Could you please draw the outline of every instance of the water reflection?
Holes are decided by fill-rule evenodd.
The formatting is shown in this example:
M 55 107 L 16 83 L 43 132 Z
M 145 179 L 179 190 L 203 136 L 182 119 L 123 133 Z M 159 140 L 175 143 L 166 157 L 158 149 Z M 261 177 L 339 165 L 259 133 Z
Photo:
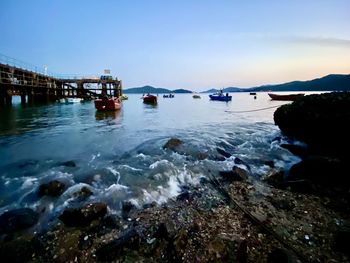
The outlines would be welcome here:
M 96 111 L 95 113 L 95 117 L 97 121 L 102 120 L 114 119 L 118 119 L 120 117 L 121 111 L 122 110 L 118 110 L 116 111 Z
M 144 107 L 144 109 L 154 109 L 158 108 L 158 103 L 143 103 Z

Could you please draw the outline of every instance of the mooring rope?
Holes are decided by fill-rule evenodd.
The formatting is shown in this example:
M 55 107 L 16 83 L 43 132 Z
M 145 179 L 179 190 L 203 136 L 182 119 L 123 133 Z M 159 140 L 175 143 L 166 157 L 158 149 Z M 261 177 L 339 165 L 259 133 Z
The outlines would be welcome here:
M 280 105 L 274 106 L 263 108 L 251 110 L 239 111 L 238 111 L 225 110 L 225 112 L 232 113 L 243 113 L 252 112 L 261 111 L 265 110 L 279 107 L 284 105 L 286 104 L 282 104 Z

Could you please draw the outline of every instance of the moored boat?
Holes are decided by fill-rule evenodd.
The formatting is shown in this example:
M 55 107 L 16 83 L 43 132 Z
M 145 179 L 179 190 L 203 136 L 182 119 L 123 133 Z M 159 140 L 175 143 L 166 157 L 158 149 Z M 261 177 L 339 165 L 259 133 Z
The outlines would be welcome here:
M 124 94 L 120 96 L 120 99 L 123 100 L 128 100 L 128 96 Z
M 174 98 L 174 94 L 168 94 L 170 95 L 165 94 L 164 93 L 163 98 Z
M 272 100 L 289 101 L 294 101 L 299 98 L 304 96 L 304 93 L 294 94 L 286 94 L 282 95 L 270 93 L 268 93 L 268 94 Z
M 200 99 L 202 97 L 200 95 L 194 94 L 192 97 L 195 99 Z
M 152 104 L 156 104 L 157 102 L 157 96 L 151 95 L 152 94 L 149 94 L 145 95 L 141 98 L 143 98 L 143 102 L 145 103 Z
M 121 100 L 118 98 L 110 97 L 112 98 L 104 97 L 101 99 L 97 99 L 94 101 L 95 107 L 97 110 L 104 111 L 120 110 L 122 105 Z
M 256 95 L 256 92 L 250 92 L 249 95 Z
M 221 90 L 220 92 L 213 94 L 209 95 L 209 96 L 211 100 L 222 101 L 230 101 L 232 100 L 232 96 L 229 95 L 229 93 L 223 94 L 223 93 Z
M 69 104 L 78 103 L 82 101 L 82 98 L 63 98 L 59 99 L 59 102 L 62 103 Z

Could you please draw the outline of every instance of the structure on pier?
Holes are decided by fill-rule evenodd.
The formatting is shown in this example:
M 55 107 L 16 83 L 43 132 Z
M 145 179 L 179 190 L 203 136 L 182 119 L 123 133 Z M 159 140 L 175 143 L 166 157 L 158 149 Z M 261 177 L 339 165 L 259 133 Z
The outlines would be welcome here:
M 110 75 L 108 78 L 98 77 L 57 77 L 47 74 L 47 72 L 39 72 L 34 68 L 26 67 L 22 65 L 15 60 L 0 54 L 0 105 L 12 105 L 12 96 L 16 95 L 21 97 L 21 103 L 45 102 L 54 101 L 59 99 L 68 97 L 77 98 L 90 99 L 105 95 L 118 97 L 122 95 L 122 82 L 117 78 L 113 79 Z

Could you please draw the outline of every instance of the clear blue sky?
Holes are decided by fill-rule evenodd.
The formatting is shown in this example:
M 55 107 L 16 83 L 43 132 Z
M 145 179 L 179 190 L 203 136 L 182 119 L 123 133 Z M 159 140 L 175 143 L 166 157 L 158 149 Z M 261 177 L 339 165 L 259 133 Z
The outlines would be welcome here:
M 277 0 L 224 1 L 188 0 L 165 1 L 165 0 L 84 1 L 70 0 L 63 1 L 49 0 L 22 1 L 0 1 L 0 53 L 40 66 L 47 65 L 49 71 L 66 74 L 100 75 L 105 68 L 111 69 L 113 75 L 123 80 L 124 88 L 146 85 L 169 88 L 184 88 L 198 91 L 213 87 L 235 86 L 246 87 L 290 81 L 311 79 L 331 73 L 350 73 L 350 0 L 295 0 L 291 1 Z

